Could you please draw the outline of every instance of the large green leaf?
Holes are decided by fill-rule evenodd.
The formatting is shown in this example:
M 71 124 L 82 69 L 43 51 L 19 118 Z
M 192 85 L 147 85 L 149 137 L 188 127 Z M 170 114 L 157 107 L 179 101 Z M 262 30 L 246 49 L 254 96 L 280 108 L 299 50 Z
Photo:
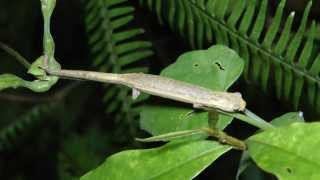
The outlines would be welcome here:
M 224 46 L 219 45 L 213 46 L 207 50 L 200 50 L 188 52 L 180 56 L 175 63 L 169 66 L 161 72 L 162 76 L 170 77 L 175 79 L 180 80 L 208 88 L 213 90 L 226 91 L 238 78 L 242 72 L 243 68 L 243 60 L 232 50 Z M 163 100 L 164 103 L 158 103 L 155 105 L 148 105 L 143 108 L 141 115 L 141 127 L 152 134 L 156 135 L 182 130 L 197 129 L 203 127 L 208 127 L 208 112 L 196 112 L 189 106 L 180 106 L 183 104 L 178 104 L 170 105 L 168 100 Z M 231 122 L 232 118 L 223 115 L 219 115 L 219 119 L 217 126 L 220 130 L 225 127 Z
M 320 147 L 320 140 L 317 138 L 320 137 L 320 123 L 294 123 L 289 126 L 284 126 L 277 128 L 271 129 L 253 136 L 247 140 L 249 154 L 258 165 L 263 169 L 276 175 L 279 179 L 294 180 L 308 179 L 309 180 L 316 180 L 320 179 L 320 155 L 317 151 Z
M 272 120 L 270 123 L 276 127 L 287 126 L 293 123 L 302 122 L 304 122 L 303 113 L 301 112 L 289 112 Z M 236 178 L 238 180 L 241 174 L 245 174 L 246 178 L 248 176 L 252 178 L 251 175 L 247 175 L 246 171 L 250 170 L 256 173 L 255 174 L 255 175 L 259 175 L 259 172 L 255 164 L 252 159 L 249 155 L 247 151 L 244 151 L 242 154 Z M 260 179 L 257 177 L 253 178 L 256 179 Z M 262 131 L 258 131 L 257 133 L 261 132 Z M 260 174 L 261 176 L 261 171 Z
M 159 148 L 143 150 L 132 150 L 121 152 L 110 157 L 99 167 L 83 176 L 80 180 L 125 180 L 158 179 L 168 180 L 169 179 L 175 179 L 179 180 L 190 179 L 194 177 L 221 155 L 230 150 L 231 146 L 223 145 L 213 141 L 203 141 L 196 141 L 188 143 L 171 143 Z

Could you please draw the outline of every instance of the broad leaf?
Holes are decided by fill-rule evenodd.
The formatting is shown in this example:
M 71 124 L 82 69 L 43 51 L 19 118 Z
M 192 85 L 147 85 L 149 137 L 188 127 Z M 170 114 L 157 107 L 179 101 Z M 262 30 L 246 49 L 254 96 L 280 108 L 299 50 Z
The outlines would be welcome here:
M 231 149 L 231 147 L 226 145 L 222 145 L 216 142 L 210 141 L 196 141 L 188 143 L 171 143 L 159 148 L 143 150 L 131 150 L 118 153 L 108 158 L 101 166 L 96 169 L 91 171 L 82 177 L 81 180 L 122 180 L 145 179 L 161 179 L 165 180 L 172 179 L 189 179 L 193 178 L 220 156 Z
M 283 115 L 274 119 L 270 122 L 271 124 L 277 127 L 283 126 L 287 126 L 293 123 L 300 122 L 304 122 L 304 118 L 303 117 L 302 112 L 291 112 Z M 246 151 L 242 153 L 242 154 L 237 173 L 236 179 L 239 179 L 240 175 L 245 172 L 250 168 L 255 171 L 257 176 L 259 174 L 255 164 L 249 155 Z M 256 176 L 254 179 L 258 179 Z
M 238 78 L 242 72 L 243 68 L 243 60 L 232 50 L 224 46 L 219 45 L 217 46 L 213 46 L 207 50 L 200 50 L 188 52 L 180 56 L 175 63 L 169 66 L 161 72 L 162 76 L 170 77 L 175 79 L 180 80 L 208 88 L 213 90 L 226 91 Z M 170 105 L 170 101 L 160 99 L 164 103 L 158 103 L 155 105 L 148 105 L 144 107 L 141 116 L 141 127 L 152 134 L 155 135 L 163 134 L 175 131 L 195 129 L 204 127 L 208 127 L 208 112 L 194 112 L 191 105 L 189 105 L 178 103 Z M 232 118 L 223 115 L 219 115 L 219 119 L 217 123 L 217 128 L 222 129 L 226 127 L 231 122 Z
M 314 151 L 320 148 L 320 142 L 318 138 L 320 135 L 320 123 L 294 123 L 289 126 L 284 126 L 277 128 L 271 129 L 253 136 L 247 140 L 249 154 L 260 167 L 265 170 L 276 175 L 280 179 L 293 180 L 308 179 L 312 180 L 320 179 L 320 154 Z

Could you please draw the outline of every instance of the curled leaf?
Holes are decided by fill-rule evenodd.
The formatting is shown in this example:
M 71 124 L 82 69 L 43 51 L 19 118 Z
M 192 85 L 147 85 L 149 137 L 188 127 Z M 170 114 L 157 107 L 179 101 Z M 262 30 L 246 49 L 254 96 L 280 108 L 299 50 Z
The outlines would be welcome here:
M 8 88 L 16 88 L 22 85 L 24 80 L 14 75 L 10 74 L 3 74 L 1 75 L 0 76 L 0 91 Z

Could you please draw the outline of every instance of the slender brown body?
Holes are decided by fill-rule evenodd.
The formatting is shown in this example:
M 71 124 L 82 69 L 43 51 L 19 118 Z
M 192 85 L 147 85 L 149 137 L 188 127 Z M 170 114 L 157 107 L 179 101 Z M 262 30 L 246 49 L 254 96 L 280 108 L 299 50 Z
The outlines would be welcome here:
M 231 93 L 225 92 L 215 91 L 188 83 L 184 82 L 161 76 L 139 73 L 120 74 L 106 73 L 86 71 L 66 70 L 60 70 L 62 71 L 50 72 L 50 74 L 62 77 L 90 80 L 108 83 L 121 84 L 129 87 L 149 94 L 182 102 L 191 103 L 196 108 L 213 108 L 229 112 L 242 111 L 245 109 L 246 103 L 242 98 L 240 93 Z

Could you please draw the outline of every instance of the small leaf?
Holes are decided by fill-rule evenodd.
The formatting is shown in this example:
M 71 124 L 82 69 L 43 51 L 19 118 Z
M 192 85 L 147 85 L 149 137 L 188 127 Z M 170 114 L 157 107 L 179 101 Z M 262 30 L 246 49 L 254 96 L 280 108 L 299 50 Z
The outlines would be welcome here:
M 292 125 L 271 129 L 253 136 L 247 140 L 248 152 L 255 162 L 263 169 L 276 175 L 280 179 L 292 180 L 309 179 L 320 179 L 320 175 L 319 171 L 320 165 L 320 154 L 316 152 L 320 147 L 320 141 L 316 138 L 320 136 L 320 123 L 293 123 Z
M 244 64 L 243 60 L 232 50 L 221 45 L 211 47 L 207 50 L 200 50 L 188 52 L 180 56 L 176 62 L 165 69 L 161 72 L 161 75 L 205 87 L 213 90 L 226 91 L 238 78 L 242 72 Z M 195 111 L 189 106 L 184 107 L 180 104 L 170 105 L 170 101 L 161 100 L 162 104 L 158 103 L 155 105 L 148 105 L 144 107 L 141 116 L 140 124 L 143 129 L 154 135 L 164 134 L 169 132 L 202 128 L 204 127 L 208 127 L 208 112 L 199 112 Z M 224 115 L 219 115 L 219 119 L 217 123 L 217 128 L 223 129 L 231 122 L 232 118 Z
M 46 74 L 45 70 L 40 68 L 42 66 L 43 66 L 44 61 L 44 57 L 42 56 L 40 57 L 33 62 L 28 70 L 28 73 L 38 78 L 38 79 L 42 79 L 41 78 L 46 76 Z
M 47 79 L 44 77 L 48 77 L 45 71 L 42 67 L 44 66 L 44 56 L 41 56 L 38 58 L 33 62 L 28 70 L 28 73 L 31 74 L 39 79 L 44 79 L 48 80 L 51 78 Z M 57 71 L 61 70 L 61 67 L 59 63 L 54 59 L 50 62 L 49 67 L 52 70 Z
M 14 75 L 10 74 L 4 74 L 0 75 L 0 91 L 8 88 L 16 88 L 20 86 L 22 86 L 24 80 Z
M 40 68 L 43 64 L 44 60 L 43 55 L 36 60 L 32 63 L 28 71 L 29 75 L 30 73 L 38 79 L 33 81 L 29 81 L 23 80 L 23 79 L 11 74 L 6 74 L 0 75 L 0 91 L 9 88 L 13 88 L 24 87 L 29 89 L 35 92 L 43 92 L 47 91 L 57 82 L 59 78 L 55 76 L 48 76 L 44 70 Z M 55 60 L 52 60 L 50 68 L 53 70 L 60 70 L 61 68 L 59 63 Z
M 143 150 L 131 150 L 118 153 L 110 157 L 100 166 L 96 169 L 91 171 L 82 177 L 81 180 L 100 180 L 104 179 L 121 180 L 144 179 L 161 179 L 165 180 L 170 179 L 191 179 L 200 173 L 205 168 L 220 156 L 230 150 L 231 146 L 224 145 L 211 141 L 195 141 L 188 143 L 170 143 L 158 148 Z

